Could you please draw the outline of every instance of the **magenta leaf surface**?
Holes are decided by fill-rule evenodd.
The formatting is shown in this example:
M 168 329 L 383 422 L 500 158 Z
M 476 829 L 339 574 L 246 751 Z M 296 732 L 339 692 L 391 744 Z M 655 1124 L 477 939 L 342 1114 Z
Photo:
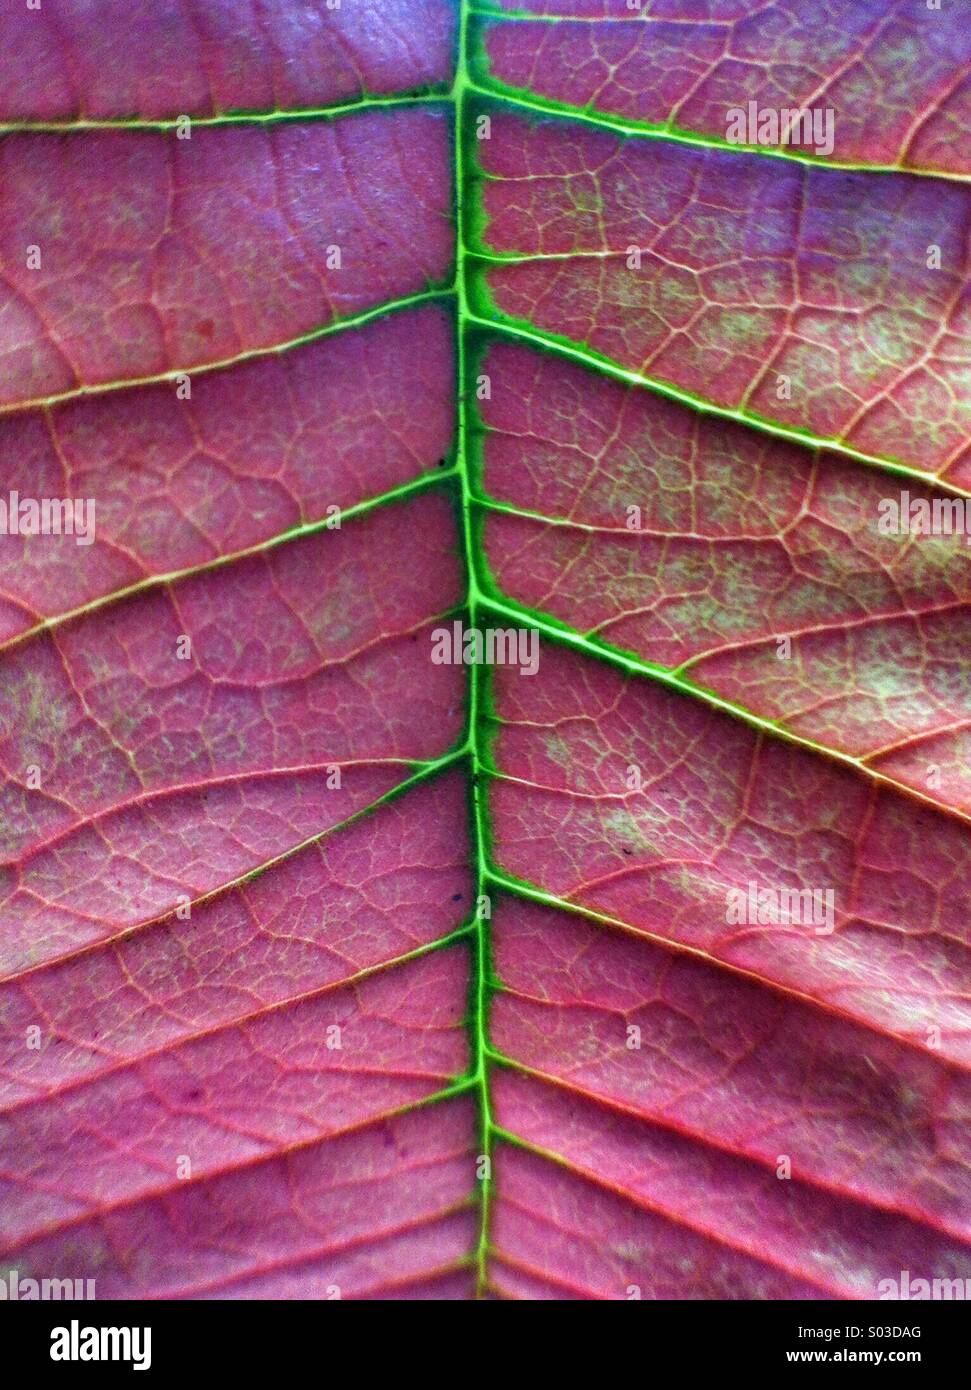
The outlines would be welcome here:
M 968 265 L 971 32 L 958 9 L 861 0 L 850 11 L 800 0 L 557 0 L 473 6 L 443 0 L 45 2 L 10 12 L 0 73 L 0 1273 L 95 1280 L 99 1299 L 874 1299 L 887 1279 L 971 1279 L 971 304 Z M 728 108 L 828 110 L 833 148 L 729 136 Z

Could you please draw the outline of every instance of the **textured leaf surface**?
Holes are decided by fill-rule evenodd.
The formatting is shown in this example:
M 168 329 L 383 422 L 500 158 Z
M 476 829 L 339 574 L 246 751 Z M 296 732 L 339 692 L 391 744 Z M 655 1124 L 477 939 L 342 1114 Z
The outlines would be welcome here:
M 968 137 L 971 126 L 971 33 L 960 5 L 932 7 L 893 0 L 882 5 L 783 0 L 754 6 L 742 0 L 683 3 L 679 0 L 574 0 L 541 0 L 530 7 L 545 19 L 489 22 L 484 35 L 486 66 L 494 80 L 518 93 L 662 131 L 724 142 L 727 110 L 754 100 L 760 108 L 826 107 L 833 111 L 842 163 L 906 167 L 950 174 L 971 174 Z M 494 8 L 522 9 L 511 0 Z
M 184 113 L 205 118 L 235 111 L 289 111 L 348 103 L 363 97 L 447 84 L 451 76 L 454 15 L 446 0 L 391 0 L 381 5 L 379 24 L 370 5 L 331 6 L 324 0 L 295 4 L 290 0 L 160 0 L 149 7 L 133 6 L 125 0 L 76 0 L 30 12 L 22 6 L 5 17 L 7 43 L 0 120 L 94 121 L 118 118 L 173 119 Z
M 880 503 L 899 494 L 960 507 L 971 490 L 968 342 L 968 37 L 959 12 L 866 1 L 847 14 L 788 0 L 755 9 L 737 0 L 566 0 L 476 8 L 432 0 L 128 5 L 47 0 L 13 15 L 0 70 L 0 497 L 94 499 L 94 535 L 0 534 L 0 1263 L 25 1275 L 96 1278 L 99 1298 L 863 1299 L 888 1277 L 971 1278 L 971 712 L 968 671 L 971 553 L 962 534 L 884 534 Z M 725 144 L 724 108 L 748 102 L 831 105 L 839 141 L 832 158 Z M 457 623 L 539 636 L 537 670 L 433 661 L 433 632 Z M 725 903 L 754 883 L 834 895 L 832 926 L 728 918 Z
M 209 364 L 273 347 L 446 277 L 450 256 L 447 130 L 441 114 L 367 111 L 340 121 L 202 129 L 186 142 L 170 134 L 128 130 L 87 132 L 83 140 L 57 135 L 11 135 L 0 150 L 0 241 L 9 278 L 0 305 L 5 332 L 0 403 L 11 404 L 68 393 L 77 388 Z M 47 254 L 37 272 L 26 268 L 25 247 L 43 244 Z M 327 269 L 328 246 L 349 246 L 340 271 Z
M 888 481 L 837 455 L 809 451 L 595 376 L 522 346 L 493 346 L 484 362 L 496 389 L 483 408 L 485 488 L 502 507 L 488 516 L 487 549 L 498 588 L 523 604 L 544 610 L 596 641 L 634 652 L 685 685 L 698 684 L 824 748 L 861 762 L 949 806 L 971 812 L 971 771 L 968 764 L 969 677 L 961 652 L 967 648 L 971 555 L 961 535 L 923 537 L 909 544 L 877 533 L 873 524 Z M 793 661 L 779 661 L 777 637 L 784 634 L 797 643 Z M 626 508 L 634 498 L 642 510 L 639 530 L 628 530 Z M 927 785 L 928 771 L 935 766 L 947 771 Z
M 969 428 L 967 333 L 971 304 L 967 283 L 967 229 L 971 190 L 907 176 L 812 169 L 751 154 L 640 141 L 566 124 L 537 122 L 501 113 L 483 158 L 484 249 L 515 261 L 482 272 L 482 286 L 501 313 L 582 345 L 630 370 L 729 411 L 823 440 L 840 440 L 857 451 L 937 474 L 966 459 Z M 941 244 L 942 270 L 928 274 L 927 247 Z M 635 276 L 625 264 L 632 246 L 644 259 Z M 790 378 L 791 398 L 777 397 L 778 374 Z

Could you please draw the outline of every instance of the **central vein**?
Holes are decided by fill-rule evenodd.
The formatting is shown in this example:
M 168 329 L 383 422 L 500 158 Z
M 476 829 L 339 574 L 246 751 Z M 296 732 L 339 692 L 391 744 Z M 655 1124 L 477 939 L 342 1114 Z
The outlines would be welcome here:
M 480 717 L 484 696 L 484 668 L 475 662 L 469 666 L 467 743 L 473 844 L 475 937 L 471 1000 L 472 1077 L 478 1099 L 479 1119 L 479 1151 L 475 1170 L 480 1190 L 478 1231 L 475 1254 L 477 1297 L 486 1292 L 494 1128 L 490 1102 L 487 1054 L 487 1018 L 491 952 L 490 931 L 491 907 L 487 892 L 486 835 L 483 767 L 480 744 Z M 460 0 L 458 46 L 454 82 L 452 86 L 456 224 L 454 289 L 456 308 L 458 430 L 456 448 L 466 566 L 468 624 L 477 629 L 482 596 L 477 579 L 469 439 L 469 382 L 466 335 L 469 319 L 465 272 L 465 109 L 469 84 L 467 64 L 468 16 L 466 0 Z

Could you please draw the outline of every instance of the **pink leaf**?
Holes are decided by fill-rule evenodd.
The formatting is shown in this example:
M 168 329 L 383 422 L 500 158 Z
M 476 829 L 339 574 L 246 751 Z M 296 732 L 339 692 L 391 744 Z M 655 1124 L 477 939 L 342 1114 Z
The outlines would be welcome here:
M 967 27 L 958 9 L 861 0 L 846 14 L 798 0 L 540 0 L 479 7 L 438 0 L 73 2 L 10 10 L 0 79 L 0 1255 L 21 1276 L 95 1279 L 99 1299 L 874 1299 L 886 1278 L 968 1278 L 970 1233 L 971 635 Z M 728 108 L 827 107 L 835 120 L 832 150 L 728 138 Z

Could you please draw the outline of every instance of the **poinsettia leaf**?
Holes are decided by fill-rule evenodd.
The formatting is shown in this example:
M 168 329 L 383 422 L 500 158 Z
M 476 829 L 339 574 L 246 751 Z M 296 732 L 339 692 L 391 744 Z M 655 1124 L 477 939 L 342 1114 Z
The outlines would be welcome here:
M 739 0 L 541 0 L 531 7 L 418 0 L 250 4 L 45 2 L 15 12 L 0 69 L 0 1251 L 3 1271 L 95 1280 L 99 1298 L 862 1299 L 895 1277 L 971 1278 L 969 926 L 971 903 L 968 512 L 967 43 L 957 11 L 863 3 L 841 24 L 798 0 L 753 13 Z M 727 138 L 727 107 L 828 106 L 838 139 L 829 152 Z M 913 505 L 948 525 L 882 527 L 885 507 Z

